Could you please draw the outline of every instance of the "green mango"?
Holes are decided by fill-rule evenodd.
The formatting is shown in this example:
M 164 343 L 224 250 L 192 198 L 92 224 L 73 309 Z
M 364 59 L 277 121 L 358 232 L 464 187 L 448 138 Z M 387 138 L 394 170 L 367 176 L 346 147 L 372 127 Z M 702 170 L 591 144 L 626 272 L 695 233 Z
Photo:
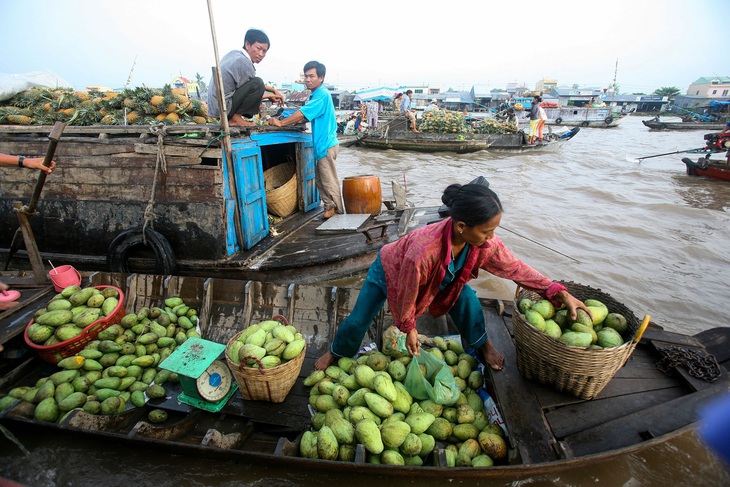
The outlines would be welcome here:
M 47 397 L 37 405 L 34 411 L 34 419 L 39 421 L 50 422 L 55 422 L 58 418 L 60 414 L 60 410 L 54 398 L 52 397 Z
M 372 419 L 362 419 L 356 423 L 355 428 L 356 436 L 358 440 L 365 448 L 369 452 L 375 454 L 380 454 L 384 451 L 384 446 L 378 425 Z

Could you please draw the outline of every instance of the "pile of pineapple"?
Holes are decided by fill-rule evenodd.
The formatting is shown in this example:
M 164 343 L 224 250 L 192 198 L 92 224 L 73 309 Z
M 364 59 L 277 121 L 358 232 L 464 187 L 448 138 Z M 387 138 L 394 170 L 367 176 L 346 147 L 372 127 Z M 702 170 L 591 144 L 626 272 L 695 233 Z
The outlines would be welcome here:
M 502 122 L 494 118 L 486 118 L 472 124 L 473 132 L 479 134 L 514 134 L 518 132 L 517 128 L 513 125 L 508 123 Z
M 207 112 L 207 104 L 201 100 L 188 98 L 186 88 L 172 88 L 169 84 L 160 89 L 144 87 L 128 88 L 120 92 L 78 91 L 66 89 L 32 88 L 19 93 L 10 99 L 0 103 L 0 124 L 15 125 L 52 125 L 57 121 L 76 126 L 105 125 L 118 125 L 197 124 L 218 123 L 217 119 L 209 118 Z
M 493 118 L 484 119 L 476 122 L 468 123 L 462 113 L 453 111 L 443 110 L 433 110 L 424 114 L 419 126 L 420 131 L 428 133 L 476 134 L 512 134 L 517 133 L 517 129 L 511 124 L 505 123 Z
M 449 133 L 460 134 L 471 133 L 471 128 L 467 123 L 462 113 L 445 110 L 434 110 L 424 113 L 419 126 L 419 131 L 427 133 Z

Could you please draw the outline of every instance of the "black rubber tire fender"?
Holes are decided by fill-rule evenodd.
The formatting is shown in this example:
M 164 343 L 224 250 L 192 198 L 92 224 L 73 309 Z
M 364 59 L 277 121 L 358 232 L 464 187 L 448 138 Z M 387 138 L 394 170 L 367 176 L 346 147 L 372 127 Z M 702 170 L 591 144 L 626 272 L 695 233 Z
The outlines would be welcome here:
M 146 245 L 141 226 L 123 231 L 116 236 L 109 246 L 107 254 L 107 265 L 111 273 L 114 272 L 124 273 L 129 272 L 128 263 L 129 253 L 133 248 Z M 167 239 L 160 233 L 154 230 L 147 228 L 145 234 L 147 242 L 146 246 L 150 247 L 154 253 L 155 257 L 155 273 L 161 275 L 175 275 L 177 270 L 176 260 L 174 252 Z
M 589 126 L 589 122 L 585 121 L 584 120 L 581 124 L 581 127 L 587 127 Z
M 663 129 L 662 130 L 667 128 L 666 124 L 662 123 L 659 125 L 659 129 Z
M 562 123 L 563 119 L 560 117 L 559 117 L 555 119 L 555 124 L 560 125 Z
M 614 120 L 615 119 L 611 116 L 607 116 L 604 120 L 604 122 L 608 125 L 610 125 Z

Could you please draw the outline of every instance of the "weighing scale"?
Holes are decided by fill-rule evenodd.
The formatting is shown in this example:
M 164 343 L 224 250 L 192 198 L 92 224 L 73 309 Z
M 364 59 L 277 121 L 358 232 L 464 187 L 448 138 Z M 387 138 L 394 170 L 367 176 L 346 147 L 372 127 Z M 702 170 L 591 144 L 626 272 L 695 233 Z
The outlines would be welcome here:
M 195 337 L 188 339 L 160 364 L 161 368 L 177 373 L 183 391 L 178 395 L 178 401 L 211 412 L 219 412 L 238 387 L 229 368 L 226 363 L 218 358 L 225 349 L 226 345 Z

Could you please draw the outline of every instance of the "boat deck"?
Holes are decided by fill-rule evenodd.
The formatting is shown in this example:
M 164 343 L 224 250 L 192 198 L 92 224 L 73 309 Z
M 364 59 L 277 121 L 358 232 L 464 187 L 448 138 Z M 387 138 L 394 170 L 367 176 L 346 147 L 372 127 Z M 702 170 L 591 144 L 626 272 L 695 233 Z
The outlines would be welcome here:
M 22 406 L 0 413 L 0 419 L 30 427 L 58 429 L 79 434 L 86 433 L 162 446 L 175 451 L 211 454 L 211 445 L 217 458 L 247 455 L 262 461 L 276 461 L 276 456 L 298 456 L 297 437 L 310 425 L 309 390 L 302 383 L 316 360 L 327 348 L 341 319 L 353 308 L 358 290 L 305 284 L 286 285 L 246 281 L 170 276 L 152 276 L 99 273 L 90 276 L 90 285 L 112 284 L 125 290 L 127 312 L 161 302 L 164 297 L 179 296 L 199 309 L 203 338 L 225 344 L 234 334 L 251 324 L 282 314 L 307 337 L 307 354 L 297 382 L 283 403 L 244 400 L 237 391 L 220 413 L 203 413 L 177 401 L 179 386 L 166 386 L 168 397 L 149 401 L 145 408 L 131 408 L 116 417 L 92 416 L 79 412 L 72 414 L 60 425 L 36 422 Z M 489 387 L 507 427 L 510 447 L 509 465 L 495 468 L 547 464 L 589 457 L 594 458 L 637 447 L 654 438 L 675 433 L 698 420 L 698 408 L 713 397 L 730 390 L 728 367 L 730 363 L 730 328 L 717 328 L 692 336 L 668 332 L 655 325 L 649 327 L 626 364 L 593 400 L 583 400 L 521 377 L 517 367 L 511 315 L 512 304 L 484 298 L 483 304 L 493 345 L 505 356 L 506 367 L 488 378 Z M 10 352 L 22 348 L 22 331 L 35 310 L 41 307 L 56 294 L 50 286 L 21 287 L 27 279 L 2 278 L 22 293 L 22 307 L 0 314 L 0 340 Z M 656 369 L 661 356 L 657 350 L 672 345 L 716 356 L 722 375 L 712 383 L 697 379 L 678 366 L 670 376 Z M 30 353 L 23 357 L 0 360 L 0 393 L 16 385 L 30 384 L 53 368 Z M 451 335 L 454 330 L 445 319 L 434 319 L 426 316 L 419 318 L 419 331 L 431 335 Z M 363 343 L 379 343 L 382 332 L 393 320 L 386 307 L 375 320 Z M 152 425 L 145 421 L 147 410 L 158 407 L 168 410 L 171 418 L 165 425 Z M 288 461 L 314 461 L 292 457 Z M 328 465 L 343 463 L 316 461 Z

